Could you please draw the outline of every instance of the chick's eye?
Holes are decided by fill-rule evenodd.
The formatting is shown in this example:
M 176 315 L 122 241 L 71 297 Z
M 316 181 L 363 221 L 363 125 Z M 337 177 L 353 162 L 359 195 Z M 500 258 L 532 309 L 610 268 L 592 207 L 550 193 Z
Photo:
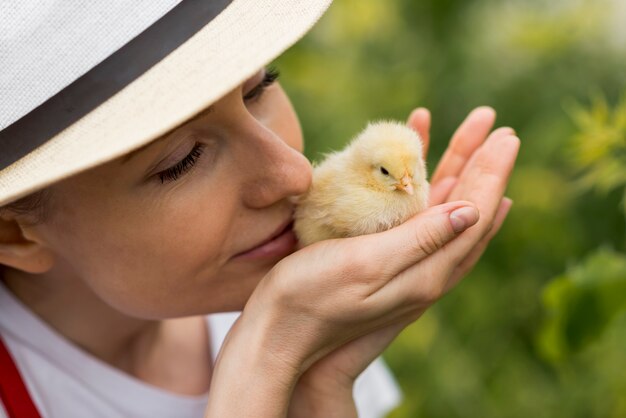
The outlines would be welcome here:
M 381 167 L 380 170 L 382 174 L 388 176 L 389 174 L 388 170 L 383 167 Z
M 278 70 L 273 67 L 271 67 L 266 70 L 263 80 L 257 85 L 253 88 L 243 97 L 246 102 L 251 100 L 260 98 L 265 89 L 274 83 L 278 79 L 280 74 Z

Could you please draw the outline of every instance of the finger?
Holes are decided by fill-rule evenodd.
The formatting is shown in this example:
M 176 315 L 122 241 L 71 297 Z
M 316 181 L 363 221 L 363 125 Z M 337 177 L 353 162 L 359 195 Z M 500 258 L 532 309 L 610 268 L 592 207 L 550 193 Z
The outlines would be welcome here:
M 446 293 L 457 285 L 459 281 L 469 273 L 477 263 L 480 258 L 493 238 L 499 231 L 507 216 L 513 203 L 511 199 L 507 198 L 503 198 L 495 218 L 493 226 L 489 233 L 481 240 L 467 257 L 456 267 L 447 284 L 444 293 Z
M 429 201 L 429 206 L 434 206 L 445 202 L 447 198 L 456 185 L 458 181 L 458 179 L 454 177 L 447 177 L 442 179 L 437 183 L 431 186 L 430 190 Z
M 461 124 L 454 134 L 433 176 L 433 182 L 445 177 L 451 176 L 458 177 L 465 165 L 476 149 L 482 144 L 492 128 L 494 124 L 496 116 L 496 111 L 489 107 L 480 107 L 473 110 Z
M 409 117 L 407 124 L 411 128 L 417 132 L 420 136 L 422 140 L 423 144 L 423 154 L 425 160 L 428 153 L 430 138 L 429 134 L 431 125 L 431 113 L 425 108 L 421 107 L 414 110 Z
M 481 221 L 475 231 L 479 230 L 484 235 L 489 227 L 493 222 L 496 213 L 502 199 L 519 150 L 520 142 L 516 136 L 500 136 L 494 132 L 474 155 L 459 178 L 457 185 L 451 193 L 448 199 L 455 200 L 467 200 L 475 203 L 481 214 Z
M 488 136 L 487 141 L 494 141 L 500 138 L 503 138 L 507 136 L 513 136 L 514 132 L 512 128 L 507 127 L 503 127 L 495 130 Z M 465 164 L 460 173 L 458 177 L 464 176 L 470 169 L 475 163 L 476 158 L 480 155 L 480 149 L 486 144 L 482 144 L 472 155 L 469 159 Z
M 474 205 L 469 202 L 460 201 L 447 203 L 426 209 L 399 226 L 380 233 L 361 236 L 350 239 L 353 245 L 349 252 L 352 264 L 369 273 L 374 278 L 381 278 L 380 287 L 393 276 L 424 259 L 454 239 L 465 230 L 476 223 L 479 218 L 479 214 Z
M 480 214 L 480 218 L 475 225 L 434 255 L 420 264 L 420 268 L 432 271 L 434 277 L 431 289 L 443 291 L 448 280 L 456 267 L 462 262 L 488 233 L 494 221 L 516 158 L 518 154 L 520 143 L 518 137 L 508 136 L 502 138 L 491 136 L 476 154 L 465 173 L 461 177 L 457 186 L 448 199 L 472 201 L 476 206 Z
M 453 274 L 454 270 L 472 251 L 487 234 L 494 220 L 519 149 L 519 138 L 512 136 L 500 137 L 492 135 L 478 151 L 461 177 L 457 186 L 449 198 L 458 200 L 460 195 L 465 200 L 475 203 L 481 218 L 471 227 L 440 249 L 418 263 L 415 263 L 400 273 L 375 293 L 376 299 L 381 300 L 383 304 L 391 304 L 399 300 L 415 305 L 427 306 L 435 301 L 444 293 L 449 277 Z M 440 208 L 448 204 L 433 207 Z
M 437 300 L 457 284 L 464 275 L 458 267 L 465 262 L 464 268 L 471 268 L 476 262 L 486 247 L 489 241 L 500 227 L 510 207 L 510 199 L 503 199 L 491 233 L 471 249 L 464 259 L 460 258 L 455 268 L 455 250 L 451 247 L 456 243 L 452 242 L 448 247 L 443 249 L 424 262 L 414 265 L 398 275 L 391 283 L 378 293 L 379 298 L 390 300 L 397 298 L 418 306 L 425 308 Z M 471 229 L 463 235 L 472 233 Z M 458 240 L 466 237 L 462 236 Z

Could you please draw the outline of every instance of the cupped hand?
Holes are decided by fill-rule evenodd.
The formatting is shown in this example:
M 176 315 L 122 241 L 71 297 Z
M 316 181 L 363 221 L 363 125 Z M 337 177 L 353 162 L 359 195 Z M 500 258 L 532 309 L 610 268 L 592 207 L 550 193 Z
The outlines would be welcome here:
M 494 198 L 502 192 L 516 156 L 517 139 L 504 139 L 515 134 L 511 128 L 500 128 L 489 135 L 495 121 L 495 111 L 488 107 L 482 107 L 474 110 L 458 128 L 431 178 L 431 207 L 448 201 L 452 198 L 472 199 L 480 207 L 485 208 L 486 198 L 479 196 L 491 189 L 499 193 L 491 198 L 491 206 L 495 202 Z M 359 374 L 387 347 L 406 326 L 413 322 L 413 318 L 401 321 L 349 342 L 315 363 L 300 379 L 294 392 L 290 417 L 317 416 L 305 413 L 313 409 L 300 407 L 309 404 L 323 404 L 329 407 L 320 416 L 355 416 L 354 407 L 347 399 L 351 397 L 351 385 Z M 502 197 L 494 216 L 482 216 L 483 227 L 475 228 L 474 241 L 481 236 L 470 251 L 454 268 L 447 280 L 442 293 L 447 292 L 471 270 L 501 226 L 512 204 L 510 199 Z M 425 146 L 424 155 L 429 151 L 431 114 L 425 108 L 418 108 L 409 116 L 408 125 L 420 133 Z M 482 177 L 497 179 L 495 184 L 482 189 L 476 185 Z M 502 147 L 504 160 L 498 161 Z
M 504 191 L 517 154 L 519 143 L 518 138 L 495 131 L 482 145 L 478 146 L 458 171 L 458 179 L 445 198 L 458 200 L 431 207 L 397 227 L 381 233 L 316 243 L 284 259 L 261 281 L 223 345 L 214 372 L 207 416 L 285 416 L 292 393 L 295 401 L 299 399 L 299 388 L 326 398 L 324 391 L 350 387 L 353 380 L 393 339 L 407 325 L 416 319 L 433 303 L 454 285 L 460 267 L 486 239 L 498 221 Z M 320 414 L 328 417 L 355 415 L 352 405 L 334 415 Z M 254 387 L 244 402 L 232 394 L 245 392 L 245 388 Z M 236 382 L 245 375 L 245 385 Z
M 436 205 L 449 201 L 457 196 L 462 196 L 468 192 L 469 181 L 458 182 L 462 174 L 466 177 L 476 173 L 476 169 L 468 174 L 470 167 L 474 167 L 482 162 L 475 159 L 480 157 L 479 151 L 487 138 L 514 136 L 516 131 L 509 127 L 500 127 L 490 134 L 496 120 L 496 111 L 490 107 L 484 106 L 473 110 L 460 125 L 453 135 L 430 180 L 431 188 L 430 205 Z M 471 253 L 456 268 L 448 287 L 452 287 L 473 268 L 491 240 L 500 229 L 513 203 L 511 199 L 504 197 L 501 202 L 489 232 L 475 247 Z M 419 133 L 424 143 L 424 155 L 427 157 L 430 141 L 431 114 L 426 108 L 416 108 L 409 117 L 408 125 Z
M 292 392 L 301 376 L 315 363 L 337 349 L 365 335 L 415 319 L 438 297 L 451 271 L 465 254 L 462 248 L 454 253 L 448 250 L 449 241 L 463 239 L 465 229 L 478 222 L 479 212 L 471 202 L 459 201 L 431 207 L 397 227 L 381 233 L 319 242 L 305 248 L 280 261 L 259 284 L 249 299 L 242 313 L 227 335 L 214 366 L 207 413 L 211 417 L 280 417 L 286 414 Z

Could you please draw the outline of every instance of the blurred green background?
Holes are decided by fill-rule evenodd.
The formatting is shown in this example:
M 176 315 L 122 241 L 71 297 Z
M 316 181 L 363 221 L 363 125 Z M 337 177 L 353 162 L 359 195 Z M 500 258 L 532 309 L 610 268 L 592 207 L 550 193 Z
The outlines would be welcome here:
M 471 275 L 398 338 L 384 355 L 403 389 L 404 401 L 389 417 L 626 417 L 626 236 L 624 196 L 626 177 L 626 0 L 337 0 L 313 32 L 276 61 L 283 85 L 293 99 L 305 132 L 307 155 L 314 160 L 323 152 L 340 148 L 370 120 L 384 118 L 404 120 L 416 105 L 431 109 L 433 122 L 429 167 L 434 168 L 454 130 L 472 108 L 491 104 L 498 112 L 497 125 L 513 126 L 523 143 L 508 193 L 515 203 L 503 228 Z

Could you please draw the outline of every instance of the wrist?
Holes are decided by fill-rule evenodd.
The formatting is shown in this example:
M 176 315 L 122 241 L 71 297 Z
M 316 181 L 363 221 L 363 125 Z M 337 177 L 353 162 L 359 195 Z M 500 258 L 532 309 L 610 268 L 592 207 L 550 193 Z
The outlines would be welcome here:
M 215 364 L 205 417 L 260 417 L 275 417 L 286 416 L 292 392 L 300 374 L 299 370 L 270 350 L 261 327 L 248 327 L 241 321 L 237 321 L 226 338 Z
M 325 385 L 322 381 L 307 379 L 306 374 L 298 382 L 293 391 L 289 407 L 288 418 L 316 418 L 320 417 L 329 418 L 346 418 L 357 417 L 356 407 L 353 396 L 353 384 L 339 384 L 336 382 L 328 382 Z

